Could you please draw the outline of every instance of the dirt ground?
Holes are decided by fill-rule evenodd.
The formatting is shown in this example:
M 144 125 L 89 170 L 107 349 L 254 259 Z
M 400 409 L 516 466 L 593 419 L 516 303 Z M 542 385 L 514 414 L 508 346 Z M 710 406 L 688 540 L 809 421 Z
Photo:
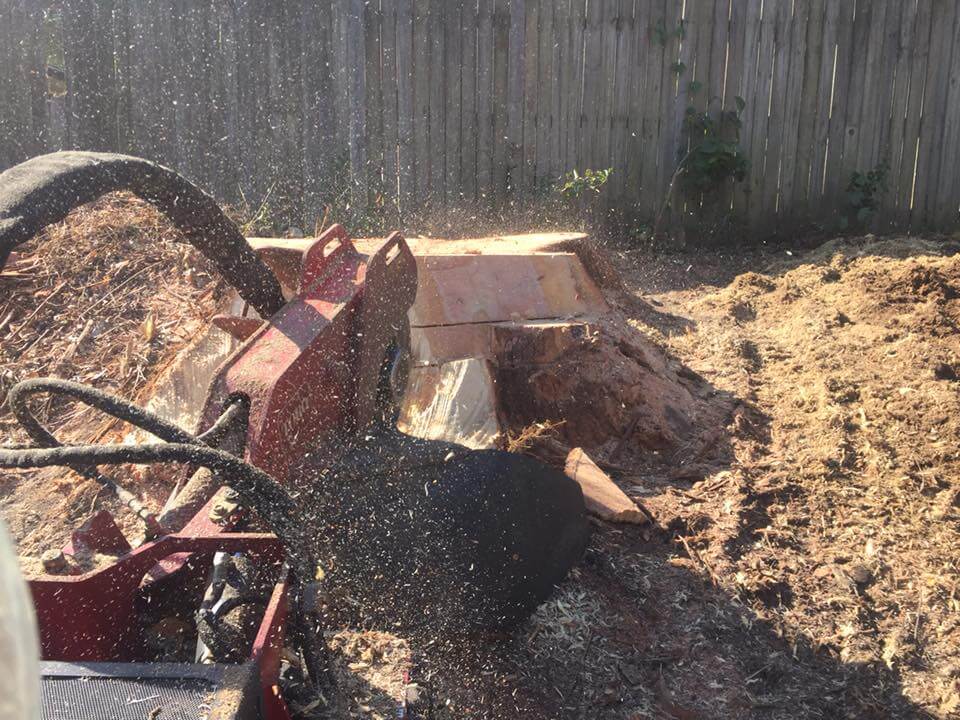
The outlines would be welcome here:
M 681 454 L 616 478 L 655 517 L 658 528 L 646 539 L 643 529 L 599 526 L 590 555 L 560 596 L 541 611 L 543 621 L 566 615 L 571 632 L 554 637 L 531 632 L 560 701 L 556 714 L 574 717 L 775 718 L 956 717 L 960 711 L 960 626 L 957 439 L 960 359 L 960 245 L 907 238 L 831 241 L 805 254 L 783 250 L 738 257 L 698 254 L 660 258 L 637 252 L 620 252 L 619 265 L 632 288 L 658 310 L 637 327 L 663 343 L 674 357 L 737 405 L 710 451 L 692 459 Z
M 834 240 L 811 250 L 665 253 L 608 249 L 637 301 L 623 307 L 632 328 L 662 346 L 678 368 L 708 385 L 725 418 L 673 453 L 629 453 L 609 466 L 614 479 L 655 519 L 648 527 L 597 523 L 588 553 L 566 582 L 523 628 L 507 636 L 403 638 L 370 629 L 343 631 L 331 640 L 342 656 L 343 713 L 353 717 L 393 717 L 403 668 L 412 663 L 417 677 L 433 687 L 434 718 L 885 718 L 960 717 L 960 456 L 956 447 L 960 422 L 960 244 L 918 238 Z M 63 237 L 61 264 L 35 264 L 27 252 L 0 277 L 0 371 L 19 377 L 49 373 L 84 380 L 131 397 L 142 396 L 169 356 L 197 330 L 219 292 L 210 277 L 189 271 L 184 250 L 174 245 L 136 256 L 131 235 L 108 232 L 130 264 L 103 261 L 85 277 L 74 273 L 101 253 Z M 61 544 L 68 530 L 92 508 L 113 507 L 90 483 L 6 472 L 0 476 L 3 515 L 24 556 Z M 59 320 L 70 302 L 113 308 L 110 332 Z M 48 407 L 51 419 L 72 438 L 89 420 Z M 153 263 L 168 268 L 130 296 L 131 277 Z M 168 489 L 133 485 L 150 502 L 162 502 Z M 11 415 L 2 411 L 0 433 L 13 438 Z M 96 436 L 109 437 L 114 428 L 98 426 Z

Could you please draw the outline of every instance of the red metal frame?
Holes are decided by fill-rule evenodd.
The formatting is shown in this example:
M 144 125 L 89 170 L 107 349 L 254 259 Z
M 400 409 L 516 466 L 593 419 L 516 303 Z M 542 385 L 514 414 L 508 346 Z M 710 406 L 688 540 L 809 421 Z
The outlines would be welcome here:
M 209 389 L 201 425 L 208 426 L 219 415 L 227 398 L 241 393 L 250 399 L 250 418 L 245 459 L 284 483 L 293 463 L 337 434 L 348 434 L 372 420 L 380 365 L 389 342 L 407 320 L 406 315 L 416 296 L 416 265 L 408 245 L 396 232 L 369 255 L 359 253 L 341 226 L 335 224 L 304 253 L 297 296 L 247 338 L 241 347 L 221 366 Z M 34 577 L 29 582 L 37 614 L 43 659 L 69 661 L 137 661 L 140 642 L 136 600 L 151 583 L 170 582 L 208 569 L 207 558 L 217 551 L 251 553 L 264 562 L 282 562 L 283 549 L 273 534 L 231 533 L 209 521 L 209 502 L 181 532 L 161 537 L 130 552 L 111 517 L 99 514 L 73 535 L 66 551 L 73 553 L 77 546 L 124 553 L 113 564 L 81 575 Z M 286 583 L 276 585 L 249 656 L 259 665 L 263 705 L 268 720 L 290 720 L 277 686 L 286 614 Z
M 395 232 L 371 255 L 360 254 L 341 226 L 333 225 L 304 253 L 298 295 L 265 324 L 220 368 L 210 388 L 203 416 L 206 426 L 218 416 L 227 397 L 239 394 L 251 399 L 246 460 L 285 483 L 292 463 L 338 434 L 347 434 L 371 420 L 377 375 L 387 345 L 397 329 L 407 322 L 407 312 L 416 296 L 416 263 L 404 239 Z

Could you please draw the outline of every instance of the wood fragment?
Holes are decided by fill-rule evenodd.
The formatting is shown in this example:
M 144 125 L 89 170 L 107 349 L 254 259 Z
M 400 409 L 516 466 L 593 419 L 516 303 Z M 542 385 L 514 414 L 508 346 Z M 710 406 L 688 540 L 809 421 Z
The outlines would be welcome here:
M 574 448 L 568 455 L 565 466 L 565 473 L 580 485 L 583 491 L 585 503 L 589 512 L 604 520 L 615 522 L 638 524 L 650 523 L 650 518 L 640 510 L 634 502 L 613 482 L 581 448 Z

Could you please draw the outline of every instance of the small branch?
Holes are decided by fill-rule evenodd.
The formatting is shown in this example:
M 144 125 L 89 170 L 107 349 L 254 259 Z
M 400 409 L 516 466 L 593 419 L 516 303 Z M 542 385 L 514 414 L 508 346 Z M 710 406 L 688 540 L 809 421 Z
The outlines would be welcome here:
M 677 179 L 684 168 L 687 161 L 690 158 L 692 150 L 687 152 L 678 164 L 672 176 L 663 202 L 656 216 L 652 234 L 656 238 L 659 234 L 663 216 L 672 196 Z

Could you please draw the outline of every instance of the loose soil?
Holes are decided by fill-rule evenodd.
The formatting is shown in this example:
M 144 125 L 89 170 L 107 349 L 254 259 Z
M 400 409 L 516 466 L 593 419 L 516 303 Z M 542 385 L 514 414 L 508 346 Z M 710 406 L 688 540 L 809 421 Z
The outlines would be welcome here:
M 960 713 L 960 531 L 960 460 L 956 440 L 960 424 L 960 258 L 955 245 L 918 238 L 834 240 L 810 251 L 662 254 L 610 249 L 631 296 L 614 298 L 631 333 L 663 348 L 676 375 L 697 386 L 698 400 L 713 409 L 689 435 L 657 448 L 634 437 L 598 446 L 596 458 L 656 522 L 645 527 L 597 523 L 585 559 L 530 622 L 507 636 L 398 638 L 382 628 L 342 629 L 331 641 L 340 654 L 341 697 L 332 700 L 345 717 L 390 717 L 408 664 L 432 691 L 434 718 L 952 718 Z M 79 379 L 133 398 L 149 396 L 149 383 L 212 313 L 220 288 L 194 261 L 150 210 L 128 199 L 109 198 L 74 215 L 0 274 L 0 370 L 15 377 L 51 374 Z M 62 544 L 71 529 L 95 507 L 120 511 L 97 488 L 68 474 L 3 473 L 3 515 L 25 557 Z M 67 439 L 111 439 L 120 431 L 91 415 L 53 405 L 41 410 Z M 133 480 L 131 487 L 157 506 L 170 488 Z M 0 434 L 18 441 L 9 412 L 1 412 Z M 563 425 L 545 416 L 553 444 L 564 442 Z M 537 453 L 537 434 L 517 446 Z

